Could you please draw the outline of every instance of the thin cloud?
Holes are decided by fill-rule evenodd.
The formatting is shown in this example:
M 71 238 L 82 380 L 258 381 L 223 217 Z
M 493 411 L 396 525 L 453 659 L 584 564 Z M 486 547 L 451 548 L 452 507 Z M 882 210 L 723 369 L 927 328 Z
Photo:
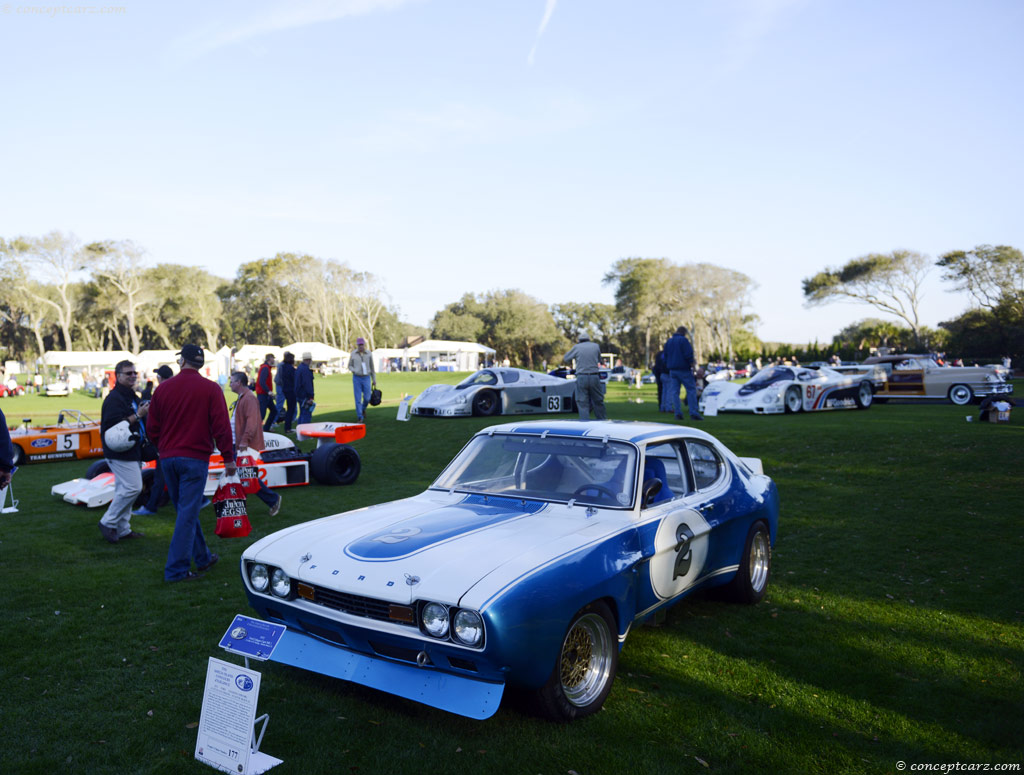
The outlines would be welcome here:
M 528 63 L 531 67 L 534 64 L 535 54 L 541 38 L 555 10 L 558 0 L 546 0 L 545 12 L 539 27 L 535 40 L 528 57 Z
M 295 0 L 287 3 L 274 3 L 260 7 L 243 19 L 223 20 L 206 25 L 174 41 L 171 46 L 171 52 L 177 59 L 192 60 L 222 48 L 282 31 L 385 11 L 390 11 L 419 0 Z

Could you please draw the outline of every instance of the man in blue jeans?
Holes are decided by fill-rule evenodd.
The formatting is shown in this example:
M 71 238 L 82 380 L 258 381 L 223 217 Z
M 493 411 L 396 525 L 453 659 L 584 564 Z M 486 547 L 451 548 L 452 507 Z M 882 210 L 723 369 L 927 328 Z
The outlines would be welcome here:
M 666 364 L 671 379 L 670 386 L 670 395 L 675 418 L 682 420 L 680 396 L 679 392 L 682 385 L 686 390 L 686 398 L 690 419 L 699 421 L 703 419 L 699 411 L 697 389 L 693 372 L 694 360 L 693 347 L 687 338 L 688 330 L 681 325 L 666 344 L 664 350 Z
M 219 560 L 219 555 L 210 552 L 201 529 L 199 518 L 214 440 L 224 460 L 226 475 L 235 475 L 236 469 L 230 422 L 223 392 L 218 384 L 203 377 L 199 372 L 205 357 L 202 347 L 189 344 L 178 353 L 181 372 L 157 387 L 150 405 L 147 428 L 150 439 L 157 444 L 160 461 L 170 497 L 176 508 L 177 515 L 164 573 L 165 582 L 174 582 L 196 579 Z M 197 571 L 190 570 L 194 561 Z
M 371 397 L 371 390 L 376 387 L 375 372 L 372 353 L 367 350 L 365 339 L 360 336 L 357 340 L 357 349 L 351 353 L 348 367 L 353 375 L 353 389 L 358 422 L 365 422 L 365 413 Z

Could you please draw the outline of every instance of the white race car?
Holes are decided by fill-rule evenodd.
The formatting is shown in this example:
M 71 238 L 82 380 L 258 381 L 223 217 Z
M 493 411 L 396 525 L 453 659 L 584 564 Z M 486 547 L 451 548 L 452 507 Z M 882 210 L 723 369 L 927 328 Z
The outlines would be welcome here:
M 701 412 L 712 416 L 720 411 L 752 412 L 759 414 L 770 414 L 837 409 L 867 409 L 872 403 L 874 387 L 871 380 L 863 375 L 846 375 L 825 367 L 815 368 L 772 366 L 761 370 L 744 385 L 728 381 L 710 382 L 702 394 L 699 403 Z
M 361 462 L 357 451 L 346 443 L 365 436 L 365 424 L 311 423 L 297 426 L 298 440 L 317 438 L 318 446 L 310 453 L 304 453 L 284 434 L 264 433 L 265 446 L 256 461 L 259 477 L 271 488 L 309 485 L 311 477 L 323 485 L 347 485 L 355 482 L 361 470 Z M 115 487 L 114 476 L 104 458 L 91 464 L 84 477 L 52 486 L 50 494 L 61 496 L 64 501 L 92 508 L 108 505 L 113 498 Z M 211 456 L 204 493 L 209 498 L 215 493 L 224 467 L 223 458 L 217 452 Z M 148 502 L 155 475 L 156 462 L 143 463 L 143 491 L 136 500 L 136 507 Z
M 456 385 L 433 385 L 422 392 L 412 405 L 412 414 L 422 416 L 450 417 L 475 415 L 480 416 L 557 413 L 575 411 L 574 395 L 575 385 L 573 381 L 519 368 L 491 368 L 477 371 Z

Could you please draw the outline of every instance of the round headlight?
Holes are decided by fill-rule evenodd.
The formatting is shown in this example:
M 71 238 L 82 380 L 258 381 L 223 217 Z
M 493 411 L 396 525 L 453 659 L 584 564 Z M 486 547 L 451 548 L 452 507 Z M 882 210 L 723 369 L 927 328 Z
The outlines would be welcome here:
M 470 646 L 476 646 L 480 644 L 483 638 L 483 624 L 482 617 L 477 612 L 469 610 L 461 610 L 454 616 L 453 631 L 456 638 L 461 642 Z
M 249 576 L 250 582 L 255 590 L 259 592 L 265 592 L 269 584 L 269 575 L 267 567 L 262 564 L 251 564 L 249 571 Z
M 429 603 L 423 607 L 422 616 L 422 621 L 424 629 L 429 635 L 440 638 L 447 636 L 449 629 L 449 613 L 446 607 L 437 603 Z
M 285 599 L 290 593 L 290 578 L 280 569 L 275 569 L 271 578 L 271 589 L 274 594 Z

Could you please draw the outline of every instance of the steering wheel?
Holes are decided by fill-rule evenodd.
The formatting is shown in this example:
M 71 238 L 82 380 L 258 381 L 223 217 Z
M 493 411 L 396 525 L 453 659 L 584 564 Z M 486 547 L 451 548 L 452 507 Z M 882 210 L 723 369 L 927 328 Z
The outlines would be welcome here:
M 576 498 L 589 490 L 594 490 L 601 494 L 606 495 L 609 500 L 613 501 L 617 500 L 617 494 L 604 485 L 590 483 L 579 486 L 573 493 L 573 498 Z

